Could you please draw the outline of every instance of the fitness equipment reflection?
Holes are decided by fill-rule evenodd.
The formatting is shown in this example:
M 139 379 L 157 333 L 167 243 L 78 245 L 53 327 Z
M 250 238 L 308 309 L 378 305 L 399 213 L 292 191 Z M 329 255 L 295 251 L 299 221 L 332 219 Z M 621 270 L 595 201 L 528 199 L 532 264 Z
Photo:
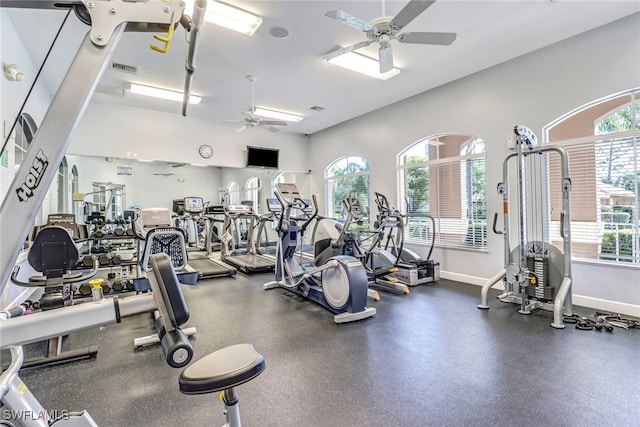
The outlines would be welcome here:
M 568 158 L 566 151 L 562 147 L 549 146 L 538 147 L 537 136 L 525 126 L 518 125 L 514 127 L 516 151 L 508 155 L 503 162 L 503 182 L 498 184 L 497 191 L 503 198 L 503 231 L 498 231 L 496 227 L 498 212 L 494 215 L 493 229 L 496 234 L 502 234 L 504 239 L 504 269 L 482 285 L 480 309 L 488 309 L 487 297 L 489 289 L 501 280 L 504 284 L 504 292 L 498 296 L 499 301 L 520 304 L 520 314 L 530 314 L 532 309 L 538 308 L 553 311 L 554 315 L 551 326 L 555 328 L 564 328 L 563 315 L 572 315 L 572 295 L 570 209 L 569 193 L 571 189 Z M 563 252 L 551 244 L 545 224 L 548 220 L 542 194 L 535 194 L 538 185 L 542 188 L 545 182 L 543 174 L 546 165 L 541 160 L 547 160 L 547 153 L 559 154 L 561 170 L 562 208 L 560 213 L 559 232 L 563 242 Z M 509 186 L 509 162 L 512 158 L 517 160 L 517 186 L 519 226 L 518 231 L 519 245 L 511 249 L 510 233 Z M 533 216 L 533 225 L 528 223 L 528 213 Z M 536 200 L 540 202 L 535 204 L 527 203 Z M 534 197 L 528 195 L 533 191 Z
M 303 296 L 321 305 L 334 314 L 334 323 L 344 323 L 363 319 L 376 315 L 376 308 L 366 307 L 368 291 L 367 275 L 362 263 L 354 257 L 343 255 L 332 257 L 323 265 L 317 267 L 311 263 L 302 265 L 296 260 L 295 253 L 298 246 L 298 240 L 318 211 L 316 195 L 312 197 L 313 213 L 309 219 L 300 226 L 291 216 L 293 209 L 304 210 L 308 207 L 301 197 L 296 185 L 291 183 L 277 183 L 275 194 L 282 208 L 277 228 L 279 236 L 276 252 L 276 263 L 275 280 L 264 285 L 265 289 L 281 287 Z

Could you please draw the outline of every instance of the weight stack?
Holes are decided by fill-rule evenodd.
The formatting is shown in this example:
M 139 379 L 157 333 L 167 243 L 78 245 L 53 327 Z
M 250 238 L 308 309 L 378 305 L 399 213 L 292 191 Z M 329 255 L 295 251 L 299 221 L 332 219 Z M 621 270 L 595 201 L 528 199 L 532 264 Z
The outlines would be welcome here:
M 530 299 L 534 299 L 542 301 L 552 301 L 555 297 L 555 288 L 550 286 L 549 285 L 549 257 L 546 255 L 534 254 L 536 255 L 529 254 L 527 257 L 527 269 L 536 276 L 537 282 L 535 286 L 531 285 L 527 286 L 527 295 Z

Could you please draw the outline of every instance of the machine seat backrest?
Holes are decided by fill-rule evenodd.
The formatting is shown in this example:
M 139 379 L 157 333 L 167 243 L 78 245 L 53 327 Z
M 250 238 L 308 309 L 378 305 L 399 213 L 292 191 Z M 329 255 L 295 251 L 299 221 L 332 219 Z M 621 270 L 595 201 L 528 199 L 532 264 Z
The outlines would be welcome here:
M 164 253 L 168 255 L 174 268 L 179 270 L 186 267 L 188 259 L 186 249 L 185 237 L 182 229 L 175 227 L 164 227 L 149 230 L 146 237 L 143 253 L 140 264 L 145 271 L 149 271 L 151 267 L 149 263 L 149 257 L 154 254 L 160 253 Z
M 77 264 L 79 256 L 78 250 L 73 241 L 67 229 L 59 226 L 48 226 L 40 229 L 33 242 L 28 254 L 28 262 L 35 270 L 42 273 L 45 277 L 52 278 L 62 277 L 68 270 Z

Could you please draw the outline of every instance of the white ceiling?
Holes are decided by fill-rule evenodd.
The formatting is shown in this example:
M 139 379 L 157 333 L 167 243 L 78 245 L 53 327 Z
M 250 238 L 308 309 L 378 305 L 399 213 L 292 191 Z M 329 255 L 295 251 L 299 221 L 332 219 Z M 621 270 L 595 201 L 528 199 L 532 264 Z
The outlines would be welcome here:
M 251 104 L 251 86 L 246 75 L 256 76 L 256 105 L 305 114 L 304 121 L 283 128 L 283 132 L 310 134 L 521 55 L 640 11 L 640 0 L 530 0 L 473 1 L 440 0 L 405 27 L 405 31 L 457 32 L 457 40 L 449 47 L 392 43 L 395 63 L 402 73 L 386 81 L 376 80 L 327 63 L 320 57 L 339 46 L 346 46 L 366 39 L 363 33 L 325 17 L 324 12 L 339 9 L 368 22 L 381 15 L 382 1 L 275 1 L 227 1 L 264 17 L 262 25 L 251 38 L 211 24 L 203 28 L 192 92 L 204 97 L 201 105 L 189 106 L 189 115 L 219 121 L 241 119 L 241 111 L 249 111 Z M 184 62 L 186 55 L 186 43 L 181 29 L 176 32 L 169 54 L 154 53 L 147 45 L 155 43 L 150 33 L 126 33 L 113 57 L 113 61 L 139 67 L 139 75 L 133 75 L 107 70 L 101 82 L 101 92 L 95 97 L 112 103 L 172 112 L 180 115 L 181 105 L 168 101 L 158 101 L 130 94 L 127 90 L 114 90 L 118 95 L 104 93 L 108 88 L 128 89 L 130 81 L 182 90 L 184 83 Z M 10 15 L 36 63 L 41 61 L 64 15 L 61 11 L 11 10 Z M 87 28 L 72 15 L 43 75 L 50 88 L 58 83 L 71 60 Z M 395 15 L 409 0 L 386 0 L 386 15 Z M 285 39 L 273 38 L 268 30 L 275 26 L 285 27 L 291 34 Z M 377 48 L 373 45 L 359 51 L 373 57 L 377 56 Z M 316 105 L 324 107 L 325 111 L 317 112 L 308 109 Z M 239 127 L 234 122 L 223 126 Z M 258 128 L 250 132 L 265 132 Z

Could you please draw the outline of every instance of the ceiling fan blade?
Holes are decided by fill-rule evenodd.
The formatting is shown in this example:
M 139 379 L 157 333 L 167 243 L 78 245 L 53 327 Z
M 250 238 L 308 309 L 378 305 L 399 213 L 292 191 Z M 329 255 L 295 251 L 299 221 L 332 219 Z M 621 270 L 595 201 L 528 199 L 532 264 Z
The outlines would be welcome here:
M 243 120 L 220 120 L 220 122 L 229 123 L 235 123 L 237 124 L 241 123 L 245 123 L 245 121 Z
M 247 125 L 244 125 L 242 126 L 235 131 L 237 132 L 242 132 L 246 130 L 247 129 Z
M 366 32 L 371 31 L 375 31 L 375 28 L 366 22 L 361 20 L 346 13 L 340 10 L 331 10 L 327 12 L 324 15 L 339 22 L 349 26 L 352 28 Z
M 261 123 L 264 125 L 277 126 L 287 126 L 287 123 L 283 121 L 273 120 L 261 120 Z
M 252 112 L 253 111 L 246 112 L 244 111 L 240 113 L 247 119 L 251 120 L 255 119 L 255 117 Z
M 433 4 L 436 0 L 412 0 L 391 20 L 391 25 L 397 29 L 401 29 L 412 21 L 425 10 Z
M 263 126 L 263 127 L 272 132 L 278 132 L 281 130 L 276 127 L 272 126 Z
M 383 74 L 393 69 L 393 57 L 392 48 L 390 44 L 381 44 L 379 51 L 379 59 L 380 73 Z
M 328 61 L 334 58 L 355 50 L 368 46 L 373 42 L 368 40 L 361 42 L 342 48 L 338 49 L 327 54 L 323 56 L 324 60 Z
M 456 33 L 438 32 L 407 32 L 399 35 L 398 40 L 402 43 L 413 43 L 422 44 L 441 45 L 445 46 L 450 45 L 456 40 L 457 35 Z

